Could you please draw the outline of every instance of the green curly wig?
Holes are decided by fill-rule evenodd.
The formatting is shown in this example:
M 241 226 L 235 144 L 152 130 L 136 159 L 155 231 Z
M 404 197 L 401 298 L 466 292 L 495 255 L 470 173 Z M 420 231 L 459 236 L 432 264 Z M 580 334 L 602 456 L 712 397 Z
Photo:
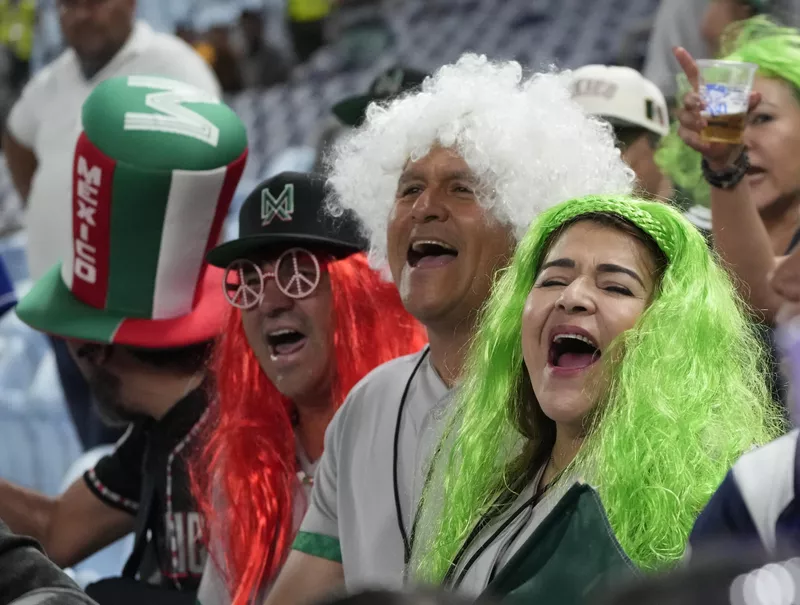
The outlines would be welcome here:
M 525 370 L 520 339 L 523 309 L 553 233 L 584 215 L 606 214 L 625 219 L 653 239 L 668 261 L 648 309 L 602 358 L 609 381 L 598 398 L 586 438 L 567 475 L 579 475 L 599 491 L 613 530 L 626 553 L 641 569 L 655 570 L 681 558 L 693 522 L 736 459 L 747 450 L 776 438 L 783 428 L 765 382 L 763 346 L 754 333 L 727 274 L 716 261 L 699 232 L 672 207 L 627 196 L 594 196 L 568 201 L 541 214 L 519 245 L 513 260 L 495 286 L 472 345 L 451 420 L 436 453 L 420 507 L 414 542 L 412 571 L 421 582 L 440 583 L 465 539 L 482 516 L 499 512 L 491 507 L 535 463 L 521 431 L 519 418 L 531 415 L 520 393 Z
M 753 63 L 759 66 L 759 74 L 766 77 L 781 79 L 793 86 L 796 91 L 800 91 L 800 31 L 794 28 L 780 26 L 765 16 L 758 16 L 747 20 L 732 24 L 723 37 L 721 55 L 727 60 Z M 665 174 L 697 204 L 705 206 L 710 205 L 710 188 L 702 175 L 700 154 L 684 144 L 677 134 L 677 124 L 673 124 L 669 134 L 663 138 L 655 159 L 657 164 Z M 689 86 L 682 73 L 678 79 L 678 99 L 682 99 Z

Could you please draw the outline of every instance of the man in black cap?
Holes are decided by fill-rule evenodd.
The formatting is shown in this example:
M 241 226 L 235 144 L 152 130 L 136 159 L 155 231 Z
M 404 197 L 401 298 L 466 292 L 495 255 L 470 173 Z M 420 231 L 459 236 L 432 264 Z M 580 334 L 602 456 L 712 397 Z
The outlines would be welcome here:
M 418 88 L 428 75 L 427 73 L 400 65 L 394 65 L 379 75 L 371 84 L 366 93 L 344 98 L 331 107 L 336 120 L 324 127 L 317 143 L 317 150 L 312 170 L 321 173 L 325 168 L 324 163 L 328 152 L 338 139 L 351 128 L 355 128 L 361 125 L 365 117 L 368 106 L 374 102 L 385 103 L 398 96 Z
M 244 202 L 239 214 L 239 238 L 214 248 L 208 255 L 209 263 L 226 269 L 222 288 L 233 309 L 218 349 L 216 368 L 217 405 L 202 450 L 194 462 L 197 478 L 196 495 L 207 522 L 211 551 L 197 600 L 203 605 L 251 602 L 270 585 L 286 556 L 306 507 L 317 461 L 322 452 L 325 428 L 351 388 L 375 367 L 394 358 L 416 352 L 427 341 L 422 328 L 406 313 L 395 287 L 367 265 L 360 225 L 349 212 L 333 218 L 324 212 L 325 194 L 323 178 L 303 173 L 282 173 L 259 185 Z
M 346 98 L 335 104 L 332 109 L 333 112 L 342 124 L 353 127 L 359 127 L 364 119 L 368 106 L 374 102 L 386 102 L 404 93 L 419 87 L 428 75 L 427 73 L 400 65 L 394 65 L 379 75 L 372 83 L 367 93 Z

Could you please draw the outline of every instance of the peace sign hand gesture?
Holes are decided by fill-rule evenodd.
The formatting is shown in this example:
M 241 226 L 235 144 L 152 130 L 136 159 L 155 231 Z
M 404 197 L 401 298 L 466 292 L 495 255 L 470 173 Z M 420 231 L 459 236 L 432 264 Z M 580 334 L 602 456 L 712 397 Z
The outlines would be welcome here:
M 678 135 L 688 146 L 702 154 L 712 170 L 721 170 L 725 168 L 739 156 L 744 146 L 737 144 L 707 142 L 702 139 L 701 132 L 708 124 L 707 118 L 701 112 L 706 108 L 706 104 L 699 92 L 699 69 L 694 59 L 689 52 L 679 46 L 672 50 L 693 90 L 683 96 L 682 104 L 677 113 L 679 124 Z M 760 93 L 751 92 L 749 100 L 748 112 L 752 111 L 762 99 Z

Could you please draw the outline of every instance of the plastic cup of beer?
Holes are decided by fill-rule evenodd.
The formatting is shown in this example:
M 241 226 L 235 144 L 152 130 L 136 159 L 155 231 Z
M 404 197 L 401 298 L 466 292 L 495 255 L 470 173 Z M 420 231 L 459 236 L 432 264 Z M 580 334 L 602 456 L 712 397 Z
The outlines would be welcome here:
M 741 144 L 754 77 L 758 68 L 756 64 L 718 60 L 698 60 L 699 78 L 699 91 L 706 105 L 703 114 L 709 124 L 701 131 L 701 138 L 707 142 L 717 142 L 735 144 Z

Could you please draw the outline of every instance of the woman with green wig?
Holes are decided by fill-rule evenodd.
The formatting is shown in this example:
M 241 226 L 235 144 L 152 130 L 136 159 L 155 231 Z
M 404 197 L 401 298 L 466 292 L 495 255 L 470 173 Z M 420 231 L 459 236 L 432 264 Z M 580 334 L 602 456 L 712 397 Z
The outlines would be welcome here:
M 746 121 L 742 146 L 702 142 L 700 135 L 704 123 L 702 101 L 697 92 L 697 68 L 691 56 L 683 49 L 676 49 L 676 56 L 684 69 L 691 89 L 683 98 L 678 113 L 680 143 L 671 142 L 659 152 L 659 163 L 679 186 L 693 190 L 695 201 L 709 198 L 714 246 L 739 279 L 740 292 L 767 325 L 771 325 L 781 302 L 768 283 L 768 275 L 775 266 L 776 258 L 788 254 L 800 238 L 800 31 L 776 25 L 762 16 L 738 24 L 728 34 L 726 60 L 754 63 L 759 67 L 753 86 L 754 103 Z M 736 179 L 723 184 L 717 177 L 729 171 L 735 171 Z
M 778 435 L 781 427 L 766 386 L 762 351 L 725 271 L 718 265 L 699 232 L 672 207 L 625 196 L 597 196 L 568 201 L 541 214 L 519 245 L 512 263 L 492 291 L 470 351 L 463 384 L 432 464 L 414 527 L 410 578 L 416 582 L 442 584 L 455 591 L 504 597 L 506 602 L 569 605 L 619 577 L 669 567 L 681 558 L 692 523 L 739 454 Z
M 771 353 L 771 386 L 775 400 L 785 401 L 785 382 L 780 375 L 772 334 L 775 316 L 782 302 L 769 284 L 769 275 L 779 258 L 792 251 L 800 239 L 800 31 L 776 25 L 765 17 L 758 17 L 737 24 L 727 31 L 724 47 L 726 59 L 756 64 L 759 68 L 754 83 L 754 105 L 745 123 L 742 146 L 704 143 L 699 136 L 703 123 L 702 102 L 697 92 L 697 68 L 691 56 L 683 49 L 676 49 L 676 56 L 686 72 L 686 93 L 680 102 L 678 127 L 664 140 L 657 154 L 657 163 L 679 188 L 689 193 L 697 205 L 688 211 L 687 216 L 694 224 L 712 230 L 714 247 L 735 275 L 741 296 L 748 302 Z M 728 181 L 718 179 L 732 171 L 736 179 Z

